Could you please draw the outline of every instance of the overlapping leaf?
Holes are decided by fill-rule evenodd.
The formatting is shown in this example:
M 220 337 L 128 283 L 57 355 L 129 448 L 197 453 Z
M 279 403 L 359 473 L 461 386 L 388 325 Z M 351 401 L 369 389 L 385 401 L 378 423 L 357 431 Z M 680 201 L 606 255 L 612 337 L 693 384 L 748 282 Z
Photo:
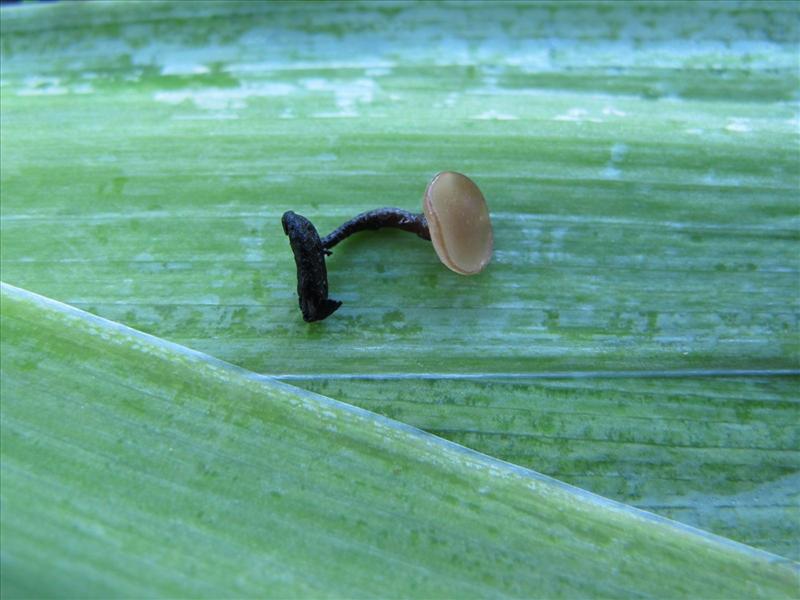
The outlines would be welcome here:
M 264 378 L 4 284 L 2 291 L 2 440 L 2 579 L 4 596 L 258 596 L 384 596 L 674 596 L 773 597 L 792 594 L 798 573 L 785 560 L 669 523 L 471 451 L 377 415 Z

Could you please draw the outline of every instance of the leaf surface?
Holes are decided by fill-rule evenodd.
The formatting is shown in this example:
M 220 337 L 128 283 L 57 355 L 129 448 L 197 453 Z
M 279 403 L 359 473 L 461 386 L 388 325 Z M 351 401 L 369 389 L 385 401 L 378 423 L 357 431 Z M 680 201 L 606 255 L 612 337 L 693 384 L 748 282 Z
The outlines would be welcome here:
M 290 379 L 292 383 L 385 415 L 510 462 L 531 468 L 590 491 L 793 558 L 799 557 L 797 541 L 800 537 L 800 428 L 798 424 L 797 377 L 629 377 L 560 377 L 463 379 L 407 378 L 378 381 L 346 378 Z
M 797 230 L 797 116 L 796 91 L 797 4 L 707 4 L 688 12 L 683 5 L 530 5 L 371 6 L 228 3 L 123 5 L 7 10 L 3 22 L 3 263 L 5 279 L 258 371 L 275 373 L 488 372 L 670 368 L 794 368 L 798 363 Z M 336 317 L 310 327 L 297 316 L 294 264 L 279 218 L 287 208 L 308 216 L 324 234 L 356 213 L 386 204 L 419 210 L 426 183 L 435 172 L 450 169 L 467 172 L 481 186 L 490 204 L 495 228 L 495 262 L 479 277 L 462 277 L 442 267 L 428 243 L 398 231 L 363 234 L 339 246 L 329 261 L 331 295 L 345 302 Z M 587 71 L 610 81 L 603 90 L 585 81 Z
M 464 3 L 458 4 L 124 3 L 3 7 L 0 136 L 0 262 L 4 280 L 262 373 L 294 377 L 295 382 L 404 420 L 491 454 L 798 560 L 800 444 L 797 403 L 800 307 L 798 240 L 798 8 L 796 3 Z M 285 209 L 303 213 L 325 233 L 356 213 L 387 204 L 416 210 L 429 177 L 443 168 L 463 171 L 475 179 L 489 200 L 495 231 L 495 260 L 482 275 L 466 279 L 446 270 L 422 240 L 393 231 L 362 234 L 342 244 L 328 261 L 332 296 L 345 302 L 333 318 L 310 327 L 298 317 L 293 260 L 278 220 Z M 566 380 L 529 379 L 550 373 Z
M 253 596 L 268 590 L 276 596 L 524 596 L 663 596 L 789 597 L 796 590 L 798 570 L 787 561 L 606 500 L 519 467 L 492 459 L 405 425 L 275 381 L 5 284 L 2 288 L 2 580 L 4 596 Z

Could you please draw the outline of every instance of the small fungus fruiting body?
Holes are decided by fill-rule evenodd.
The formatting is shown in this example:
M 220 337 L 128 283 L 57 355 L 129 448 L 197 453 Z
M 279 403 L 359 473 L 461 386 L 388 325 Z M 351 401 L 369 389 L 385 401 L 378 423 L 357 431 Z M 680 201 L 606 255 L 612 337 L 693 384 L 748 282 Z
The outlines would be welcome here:
M 284 232 L 289 238 L 297 269 L 299 303 L 304 320 L 311 322 L 325 319 L 338 309 L 342 303 L 328 298 L 328 287 L 325 257 L 331 254 L 331 249 L 345 238 L 359 231 L 388 227 L 397 228 L 414 233 L 423 239 L 432 241 L 435 251 L 443 264 L 459 274 L 472 275 L 482 271 L 491 259 L 493 244 L 493 235 L 488 209 L 483 195 L 475 183 L 465 176 L 454 172 L 442 172 L 435 176 L 428 186 L 423 199 L 423 214 L 414 214 L 398 208 L 383 208 L 361 213 L 323 238 L 308 219 L 289 210 L 283 214 L 282 223 Z
M 491 259 L 493 247 L 493 234 L 487 205 L 482 193 L 474 182 L 462 174 L 453 172 L 442 172 L 435 176 L 428 186 L 424 196 L 424 212 L 427 219 L 434 248 L 442 263 L 453 271 L 465 275 L 477 274 L 484 269 Z

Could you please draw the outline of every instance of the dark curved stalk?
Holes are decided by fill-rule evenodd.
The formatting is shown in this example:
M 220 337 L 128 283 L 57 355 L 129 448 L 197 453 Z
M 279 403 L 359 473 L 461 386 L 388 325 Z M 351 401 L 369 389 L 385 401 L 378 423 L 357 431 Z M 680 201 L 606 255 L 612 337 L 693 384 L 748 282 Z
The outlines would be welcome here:
M 328 251 L 344 239 L 357 232 L 367 230 L 376 230 L 382 228 L 396 228 L 414 233 L 423 239 L 430 241 L 431 239 L 425 214 L 416 214 L 397 208 L 382 208 L 362 213 L 342 225 L 321 240 L 324 248 Z
M 340 307 L 342 302 L 328 298 L 328 284 L 325 257 L 331 254 L 330 249 L 352 234 L 364 230 L 375 230 L 387 227 L 396 228 L 414 233 L 423 239 L 430 240 L 430 232 L 424 214 L 416 214 L 396 208 L 383 208 L 362 213 L 339 227 L 327 236 L 321 239 L 313 224 L 306 218 L 291 211 L 285 212 L 282 217 L 282 224 L 284 232 L 289 238 L 297 269 L 297 289 L 299 304 L 304 320 L 308 322 L 324 320 Z

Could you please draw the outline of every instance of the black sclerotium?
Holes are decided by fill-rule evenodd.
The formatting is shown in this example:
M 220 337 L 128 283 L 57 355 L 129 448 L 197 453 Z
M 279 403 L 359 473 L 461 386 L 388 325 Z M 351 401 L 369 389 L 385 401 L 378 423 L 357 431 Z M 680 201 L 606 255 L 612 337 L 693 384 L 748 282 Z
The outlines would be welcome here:
M 297 268 L 297 289 L 300 307 L 304 321 L 311 322 L 324 319 L 334 312 L 342 303 L 328 298 L 328 291 L 327 272 L 325 262 L 325 250 L 316 229 L 308 219 L 289 210 L 282 216 L 282 223 L 285 234 L 289 237 Z
M 348 221 L 322 239 L 312 223 L 306 218 L 288 210 L 282 217 L 282 223 L 285 234 L 289 237 L 291 247 L 294 254 L 297 270 L 299 304 L 305 321 L 311 322 L 325 319 L 338 309 L 342 302 L 328 298 L 328 286 L 325 256 L 332 254 L 330 249 L 349 236 L 362 230 L 375 230 L 387 227 L 396 228 L 414 233 L 423 239 L 430 241 L 430 232 L 424 214 L 415 214 L 396 208 L 383 208 L 363 213 Z

